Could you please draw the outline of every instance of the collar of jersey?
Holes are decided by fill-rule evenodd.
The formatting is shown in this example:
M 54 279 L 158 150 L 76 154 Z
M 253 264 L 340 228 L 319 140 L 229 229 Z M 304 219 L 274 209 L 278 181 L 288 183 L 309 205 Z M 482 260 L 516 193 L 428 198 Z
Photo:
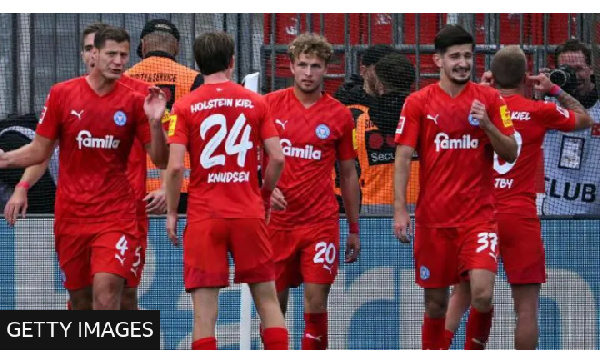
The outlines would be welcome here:
M 312 105 L 308 108 L 305 108 L 304 106 L 296 96 L 294 92 L 294 88 L 290 86 L 289 91 L 289 97 L 291 97 L 298 108 L 302 109 L 303 111 L 307 111 L 312 110 L 319 104 L 324 101 L 324 100 L 327 96 L 327 92 L 321 91 L 321 97 Z
M 436 85 L 440 92 L 446 96 L 447 98 L 455 100 L 461 97 L 465 94 L 466 94 L 469 89 L 470 89 L 472 81 L 470 81 L 466 83 L 464 88 L 463 89 L 459 94 L 454 97 L 453 97 L 444 90 L 441 86 L 440 82 L 439 81 Z
M 120 80 L 117 81 L 112 91 L 104 95 L 101 95 L 97 94 L 90 84 L 88 83 L 87 78 L 86 80 L 87 75 L 80 77 L 83 83 L 83 86 L 86 91 L 91 94 L 99 98 L 105 98 L 110 96 L 116 93 L 117 89 L 120 88 L 120 84 L 121 84 Z

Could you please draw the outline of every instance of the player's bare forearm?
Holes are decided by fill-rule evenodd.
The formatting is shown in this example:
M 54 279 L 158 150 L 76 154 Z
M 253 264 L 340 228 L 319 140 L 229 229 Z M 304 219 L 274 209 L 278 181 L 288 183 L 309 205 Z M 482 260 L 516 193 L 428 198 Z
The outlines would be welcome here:
M 43 163 L 47 159 L 49 159 L 54 146 L 54 141 L 38 135 L 36 134 L 32 142 L 18 149 L 0 155 L 0 166 L 3 168 L 27 168 L 31 166 Z
M 179 203 L 181 186 L 183 181 L 183 177 L 185 166 L 184 161 L 186 146 L 179 144 L 171 144 L 171 152 L 169 156 L 169 160 L 166 171 L 164 173 L 164 182 L 167 206 L 167 213 L 176 213 Z
M 270 158 L 265 171 L 265 175 L 263 183 L 263 187 L 267 190 L 274 190 L 280 177 L 284 167 L 284 159 L 278 159 L 274 160 Z
M 340 189 L 345 209 L 346 217 L 349 223 L 358 223 L 359 217 L 360 189 L 360 188 L 354 159 L 339 161 L 340 167 Z
M 35 185 L 41 178 L 44 174 L 50 162 L 50 158 L 47 158 L 44 162 L 34 165 L 30 166 L 25 169 L 24 173 L 19 181 L 29 184 L 31 186 Z
M 263 188 L 270 191 L 274 190 L 280 177 L 285 165 L 285 156 L 281 148 L 280 142 L 278 137 L 273 137 L 268 139 L 264 140 L 265 151 L 268 156 L 268 162 L 265 170 L 265 174 L 263 184 Z
M 579 114 L 588 114 L 585 108 L 579 101 L 563 90 L 560 94 L 556 97 L 560 104 L 562 106 L 575 112 Z
M 180 192 L 183 179 L 183 169 L 171 169 L 167 168 L 165 175 L 165 179 L 164 182 L 166 194 L 167 209 L 167 213 L 176 213 L 178 208 L 180 197 Z
M 566 108 L 573 111 L 576 115 L 576 125 L 575 129 L 578 130 L 588 128 L 593 125 L 593 120 L 583 105 L 576 99 L 567 93 L 563 91 L 557 96 L 557 99 L 561 105 Z
M 394 207 L 397 212 L 407 212 L 406 203 L 406 194 L 408 182 L 410 175 L 410 167 L 414 150 L 413 148 L 403 145 L 398 145 L 396 151 L 395 158 L 394 181 Z
M 518 146 L 516 141 L 513 135 L 509 136 L 502 134 L 494 125 L 490 125 L 490 127 L 484 129 L 490 140 L 492 146 L 496 154 L 509 163 L 513 163 L 517 159 Z
M 159 169 L 159 173 L 160 189 L 161 189 L 165 190 L 165 170 Z
M 147 148 L 147 151 L 154 164 L 161 169 L 165 169 L 169 160 L 169 148 L 166 142 L 166 137 L 161 125 L 160 120 L 156 121 L 150 121 L 151 142 Z

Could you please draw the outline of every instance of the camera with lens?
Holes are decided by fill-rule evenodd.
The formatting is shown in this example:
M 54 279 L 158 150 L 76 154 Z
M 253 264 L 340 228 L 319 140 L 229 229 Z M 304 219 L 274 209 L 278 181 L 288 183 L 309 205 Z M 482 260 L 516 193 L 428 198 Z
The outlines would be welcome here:
M 577 77 L 574 69 L 567 65 L 561 65 L 555 69 L 551 70 L 549 74 L 549 78 L 551 82 L 557 85 L 561 88 L 567 93 L 572 94 L 575 90 L 577 86 Z

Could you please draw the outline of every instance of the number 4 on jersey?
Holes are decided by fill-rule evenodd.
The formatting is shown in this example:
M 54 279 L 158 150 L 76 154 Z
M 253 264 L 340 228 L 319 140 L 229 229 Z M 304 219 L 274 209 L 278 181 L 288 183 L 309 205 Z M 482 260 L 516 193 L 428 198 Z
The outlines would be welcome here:
M 200 162 L 203 168 L 208 169 L 216 165 L 225 165 L 225 155 L 221 154 L 213 155 L 216 150 L 226 137 L 225 144 L 225 152 L 229 155 L 238 155 L 237 162 L 240 167 L 245 167 L 246 155 L 248 150 L 252 149 L 253 144 L 250 140 L 251 126 L 246 124 L 246 118 L 242 112 L 236 120 L 234 125 L 228 133 L 226 119 L 223 114 L 215 114 L 210 116 L 203 121 L 200 127 L 200 135 L 205 141 L 208 130 L 215 126 L 219 127 L 217 132 L 206 145 L 200 156 Z M 243 128 L 243 133 L 238 144 L 236 142 Z

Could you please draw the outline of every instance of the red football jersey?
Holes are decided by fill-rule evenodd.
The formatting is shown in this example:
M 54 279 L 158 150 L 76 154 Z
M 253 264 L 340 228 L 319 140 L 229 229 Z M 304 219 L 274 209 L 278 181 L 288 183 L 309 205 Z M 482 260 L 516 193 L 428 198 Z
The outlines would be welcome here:
M 416 148 L 420 161 L 420 190 L 416 210 L 416 221 L 419 225 L 434 227 L 453 227 L 473 223 L 494 220 L 493 150 L 488 137 L 480 128 L 477 120 L 470 116 L 471 106 L 474 100 L 478 100 L 485 105 L 488 115 L 495 126 L 505 135 L 512 135 L 514 131 L 507 106 L 497 90 L 469 82 L 460 94 L 453 98 L 444 91 L 438 83 L 425 87 L 407 98 L 402 111 L 395 138 L 396 143 Z
M 494 162 L 496 197 L 496 213 L 510 213 L 533 217 L 537 216 L 536 203 L 535 178 L 541 154 L 541 148 L 547 130 L 554 129 L 567 132 L 574 130 L 576 117 L 574 112 L 563 108 L 553 103 L 531 100 L 519 95 L 512 95 L 504 98 L 510 110 L 515 130 L 515 137 L 519 146 L 518 157 L 515 163 L 506 163 L 496 155 Z
M 171 124 L 169 130 L 169 144 L 185 144 L 191 156 L 191 170 L 188 200 L 188 222 L 212 218 L 264 218 L 264 208 L 259 189 L 258 174 L 258 157 L 257 148 L 262 146 L 263 140 L 278 136 L 273 123 L 269 120 L 267 106 L 261 96 L 234 83 L 205 84 L 176 102 L 171 112 Z
M 133 191 L 126 172 L 130 151 L 136 137 L 144 144 L 151 142 L 148 122 L 143 109 L 143 97 L 117 81 L 113 91 L 103 96 L 97 95 L 83 76 L 53 86 L 50 91 L 36 131 L 40 135 L 49 139 L 59 139 L 59 174 L 55 213 L 57 218 L 88 218 L 96 220 L 112 220 L 120 218 L 135 218 L 135 208 Z
M 283 151 L 286 156 L 285 168 L 277 186 L 282 192 L 287 202 L 286 211 L 271 211 L 271 225 L 276 228 L 293 228 L 297 226 L 331 221 L 339 219 L 338 206 L 335 198 L 331 176 L 336 158 L 340 160 L 356 159 L 356 154 L 353 144 L 353 136 L 354 122 L 350 111 L 342 104 L 327 94 L 323 94 L 317 103 L 306 109 L 295 96 L 293 87 L 268 94 L 266 98 L 272 117 L 279 132 Z
M 136 138 L 132 147 L 129 158 L 127 173 L 135 193 L 138 217 L 146 217 L 146 213 L 145 208 L 146 204 L 143 200 L 146 194 L 146 153 L 145 146 Z M 151 85 L 143 81 L 130 77 L 126 75 L 122 75 L 119 81 L 120 82 L 130 88 L 135 92 L 139 93 L 145 98 L 148 93 L 148 89 Z

